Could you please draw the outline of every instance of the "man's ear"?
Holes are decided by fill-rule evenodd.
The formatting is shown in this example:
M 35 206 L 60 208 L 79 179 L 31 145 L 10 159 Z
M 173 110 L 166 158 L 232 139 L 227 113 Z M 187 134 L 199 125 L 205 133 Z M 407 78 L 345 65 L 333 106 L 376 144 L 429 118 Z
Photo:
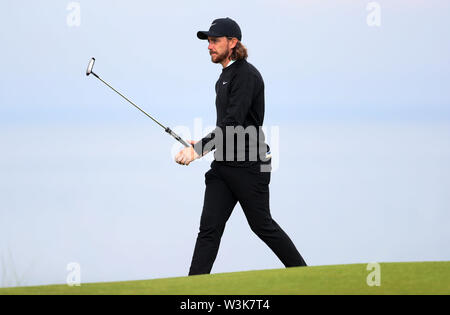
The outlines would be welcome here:
M 238 41 L 238 39 L 234 37 L 231 39 L 231 44 L 230 48 L 233 49 L 236 45 Z

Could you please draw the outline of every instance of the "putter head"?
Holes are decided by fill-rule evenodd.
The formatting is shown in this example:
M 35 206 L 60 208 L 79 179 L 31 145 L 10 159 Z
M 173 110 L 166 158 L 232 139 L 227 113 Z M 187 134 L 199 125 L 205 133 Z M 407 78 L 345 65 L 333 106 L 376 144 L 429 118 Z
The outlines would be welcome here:
M 92 72 L 93 67 L 95 62 L 95 58 L 91 58 L 91 60 L 90 60 L 86 71 L 86 75 L 89 76 Z

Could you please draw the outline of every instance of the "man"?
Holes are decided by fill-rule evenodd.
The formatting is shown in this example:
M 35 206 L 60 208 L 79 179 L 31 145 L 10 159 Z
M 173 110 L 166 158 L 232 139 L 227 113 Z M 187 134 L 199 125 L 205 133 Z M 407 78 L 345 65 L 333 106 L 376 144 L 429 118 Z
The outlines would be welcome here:
M 190 141 L 193 146 L 182 150 L 175 156 L 175 161 L 182 165 L 186 165 L 215 149 L 214 155 L 215 159 L 211 164 L 211 168 L 205 175 L 206 187 L 199 231 L 190 268 L 189 275 L 209 274 L 217 255 L 221 238 L 227 221 L 238 201 L 253 232 L 268 245 L 286 267 L 306 266 L 305 262 L 288 236 L 271 217 L 269 205 L 269 190 L 271 163 L 270 151 L 264 141 L 264 134 L 261 129 L 264 117 L 264 82 L 258 70 L 246 61 L 247 51 L 241 41 L 242 36 L 240 28 L 236 22 L 229 17 L 213 20 L 209 31 L 199 31 L 196 37 L 209 42 L 208 49 L 213 63 L 220 63 L 223 67 L 222 72 L 216 84 L 216 102 L 217 118 L 216 129 L 198 142 Z

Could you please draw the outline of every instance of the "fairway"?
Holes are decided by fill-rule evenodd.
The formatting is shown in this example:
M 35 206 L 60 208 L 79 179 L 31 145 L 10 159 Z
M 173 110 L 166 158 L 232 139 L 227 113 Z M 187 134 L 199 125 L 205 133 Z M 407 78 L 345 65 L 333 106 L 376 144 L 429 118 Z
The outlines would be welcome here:
M 367 279 L 372 270 L 367 270 L 367 264 L 323 266 L 252 271 L 183 277 L 136 281 L 101 283 L 83 283 L 78 287 L 70 287 L 66 285 L 54 285 L 30 287 L 8 288 L 0 289 L 0 294 L 117 294 L 188 295 L 287 295 L 310 294 L 450 294 L 450 262 L 417 262 L 413 263 L 380 263 L 380 286 L 371 286 L 367 285 Z

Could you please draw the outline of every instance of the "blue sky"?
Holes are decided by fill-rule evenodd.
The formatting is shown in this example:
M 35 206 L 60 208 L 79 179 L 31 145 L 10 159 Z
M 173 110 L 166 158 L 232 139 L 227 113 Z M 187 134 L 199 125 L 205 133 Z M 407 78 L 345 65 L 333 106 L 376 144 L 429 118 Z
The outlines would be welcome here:
M 214 85 L 220 73 L 220 66 L 210 63 L 206 42 L 196 39 L 197 30 L 207 30 L 214 18 L 230 16 L 240 24 L 251 62 L 260 70 L 265 82 L 266 104 L 265 127 L 280 134 L 268 135 L 276 149 L 277 168 L 271 182 L 271 205 L 274 218 L 286 230 L 310 265 L 380 261 L 450 260 L 448 249 L 450 234 L 448 230 L 450 200 L 445 188 L 450 185 L 450 90 L 450 4 L 446 1 L 377 1 L 381 8 L 381 27 L 368 27 L 366 1 L 228 1 L 226 6 L 220 1 L 76 1 L 80 6 L 80 26 L 67 25 L 68 1 L 4 1 L 0 5 L 0 65 L 4 75 L 0 77 L 0 202 L 0 262 L 7 268 L 0 285 L 15 285 L 14 269 L 25 284 L 65 283 L 67 264 L 75 260 L 81 264 L 82 281 L 111 281 L 187 275 L 200 217 L 204 188 L 204 173 L 209 169 L 209 157 L 183 168 L 173 162 L 174 140 L 93 77 L 84 76 L 89 58 L 96 57 L 95 72 L 160 120 L 188 138 L 197 133 L 195 119 L 201 120 L 200 134 L 215 124 Z M 251 232 L 238 205 L 228 224 L 213 272 L 218 272 L 283 267 L 269 249 Z
M 208 28 L 213 17 L 230 16 L 239 21 L 243 30 L 243 43 L 248 46 L 251 62 L 261 70 L 267 87 L 268 118 L 280 122 L 289 118 L 292 122 L 311 119 L 419 119 L 449 119 L 448 105 L 450 101 L 446 88 L 450 79 L 449 44 L 445 39 L 449 37 L 448 5 L 443 1 L 378 1 L 382 7 L 381 27 L 369 27 L 366 22 L 368 1 L 306 1 L 303 5 L 293 1 L 248 1 L 239 4 L 240 10 L 235 10 L 232 1 L 227 9 L 220 9 L 221 5 L 203 1 L 188 2 L 108 1 L 80 1 L 80 27 L 69 27 L 66 22 L 69 2 L 53 1 L 4 1 L 1 12 L 1 37 L 5 47 L 2 51 L 2 69 L 7 75 L 1 79 L 1 121 L 5 123 L 78 121 L 108 122 L 118 116 L 121 121 L 136 122 L 135 113 L 114 105 L 118 99 L 82 75 L 90 56 L 97 57 L 96 71 L 103 77 L 144 107 L 168 121 L 183 124 L 194 115 L 214 120 L 214 91 L 212 87 L 220 70 L 209 61 L 206 42 L 197 40 L 196 30 Z

